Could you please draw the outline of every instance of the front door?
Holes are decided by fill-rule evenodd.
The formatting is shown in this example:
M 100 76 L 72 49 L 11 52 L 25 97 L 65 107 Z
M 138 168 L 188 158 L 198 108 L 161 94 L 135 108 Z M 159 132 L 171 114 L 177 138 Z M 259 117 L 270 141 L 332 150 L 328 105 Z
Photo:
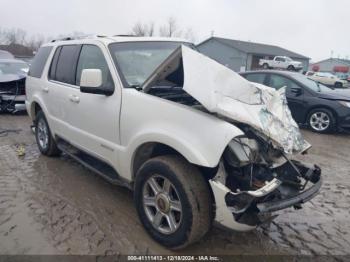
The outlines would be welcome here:
M 121 91 L 120 86 L 114 83 L 119 83 L 112 76 L 110 68 L 113 68 L 110 60 L 106 59 L 108 55 L 107 51 L 103 45 L 87 44 L 82 46 L 79 58 L 77 64 L 75 79 L 75 84 L 76 88 L 72 89 L 67 93 L 70 105 L 69 108 L 69 120 L 71 131 L 71 143 L 81 148 L 95 156 L 107 162 L 116 168 L 117 164 L 117 157 L 118 145 L 120 144 L 119 137 L 119 115 L 121 103 Z M 114 93 L 110 96 L 84 93 L 80 92 L 80 78 L 83 69 L 100 69 L 102 72 L 103 87 L 114 88 Z

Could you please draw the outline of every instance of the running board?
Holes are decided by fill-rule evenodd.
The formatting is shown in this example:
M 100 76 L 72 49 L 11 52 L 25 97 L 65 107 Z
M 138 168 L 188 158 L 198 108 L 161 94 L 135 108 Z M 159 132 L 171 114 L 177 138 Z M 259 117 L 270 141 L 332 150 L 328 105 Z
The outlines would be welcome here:
M 80 163 L 87 168 L 96 173 L 102 177 L 109 182 L 113 184 L 126 187 L 132 190 L 132 186 L 130 182 L 120 177 L 118 173 L 116 172 L 114 168 L 105 162 L 94 157 L 86 153 L 72 145 L 70 143 L 59 137 L 58 136 L 57 141 L 57 146 L 60 150 L 68 155 Z

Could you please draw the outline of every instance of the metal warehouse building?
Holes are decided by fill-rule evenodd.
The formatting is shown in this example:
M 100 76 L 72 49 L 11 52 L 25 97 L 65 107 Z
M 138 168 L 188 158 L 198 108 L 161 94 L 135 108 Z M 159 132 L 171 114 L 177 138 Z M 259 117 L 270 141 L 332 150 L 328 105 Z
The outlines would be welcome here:
M 259 69 L 259 60 L 263 58 L 266 59 L 271 59 L 275 56 L 287 56 L 295 60 L 302 62 L 304 66 L 304 71 L 308 70 L 310 58 L 277 46 L 229 39 L 215 37 L 211 37 L 196 45 L 199 51 L 215 60 L 237 72 L 241 71 Z
M 333 58 L 329 58 L 310 65 L 309 70 L 312 71 L 329 72 L 337 75 L 341 78 L 347 78 L 350 74 L 350 60 L 346 59 Z

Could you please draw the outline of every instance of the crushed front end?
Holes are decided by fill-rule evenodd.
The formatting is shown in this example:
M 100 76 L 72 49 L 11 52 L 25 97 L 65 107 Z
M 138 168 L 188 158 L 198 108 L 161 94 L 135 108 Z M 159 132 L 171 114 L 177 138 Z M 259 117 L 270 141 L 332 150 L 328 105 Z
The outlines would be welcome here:
M 216 208 L 216 217 L 215 221 L 221 225 L 234 230 L 241 231 L 245 231 L 253 229 L 263 223 L 269 221 L 275 217 L 273 212 L 287 208 L 292 207 L 299 210 L 303 204 L 313 198 L 318 192 L 322 184 L 321 171 L 317 165 L 309 166 L 298 161 L 294 160 L 290 160 L 284 152 L 275 148 L 263 138 L 251 132 L 247 132 L 248 136 L 242 137 L 238 137 L 232 140 L 225 150 L 216 174 L 213 178 L 209 180 L 215 198 Z
M 1 81 L 1 77 L 0 80 L 0 112 L 10 112 L 14 113 L 18 111 L 22 111 L 25 110 L 25 77 L 10 81 Z

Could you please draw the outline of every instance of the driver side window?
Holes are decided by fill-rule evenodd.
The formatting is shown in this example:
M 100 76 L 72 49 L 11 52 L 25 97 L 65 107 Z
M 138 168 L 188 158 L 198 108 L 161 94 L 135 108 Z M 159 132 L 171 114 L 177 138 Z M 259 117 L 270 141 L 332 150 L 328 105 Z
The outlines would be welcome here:
M 272 74 L 271 73 L 268 85 L 269 86 L 276 89 L 277 90 L 285 86 L 286 88 L 286 93 L 287 95 L 292 93 L 294 93 L 290 91 L 293 89 L 300 89 L 302 88 L 298 85 L 292 80 L 283 76 Z
M 108 65 L 102 52 L 98 46 L 92 45 L 83 45 L 80 54 L 77 66 L 76 77 L 76 85 L 80 86 L 80 82 L 82 71 L 82 70 L 87 69 L 100 69 L 102 73 L 102 86 L 100 87 L 107 88 L 113 88 L 114 86 L 112 78 L 109 70 Z

